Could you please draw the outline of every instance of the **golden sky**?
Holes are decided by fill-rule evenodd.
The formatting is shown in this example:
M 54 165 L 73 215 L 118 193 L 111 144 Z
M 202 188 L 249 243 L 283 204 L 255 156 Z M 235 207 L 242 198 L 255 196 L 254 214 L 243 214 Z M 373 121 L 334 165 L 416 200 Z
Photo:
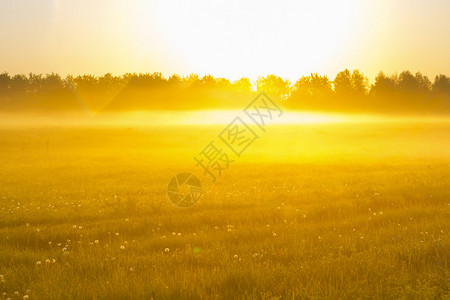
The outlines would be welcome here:
M 346 68 L 358 68 L 371 79 L 381 70 L 388 74 L 404 70 L 419 71 L 433 78 L 438 73 L 450 75 L 450 0 L 427 1 L 419 0 L 381 0 L 373 1 L 351 0 L 298 1 L 290 0 L 265 1 L 243 0 L 166 0 L 162 1 L 84 0 L 0 0 L 0 72 L 27 73 L 93 74 L 137 72 L 161 72 L 165 75 L 195 73 L 226 77 L 233 79 L 245 76 L 254 79 L 258 76 L 273 73 L 293 80 L 313 72 L 329 75 L 332 79 L 336 73 Z

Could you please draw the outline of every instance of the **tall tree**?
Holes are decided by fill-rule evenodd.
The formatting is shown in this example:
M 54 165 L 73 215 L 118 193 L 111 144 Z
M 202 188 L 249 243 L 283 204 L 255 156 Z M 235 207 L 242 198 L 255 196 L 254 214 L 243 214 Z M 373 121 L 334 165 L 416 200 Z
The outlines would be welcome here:
M 442 74 L 435 76 L 434 82 L 432 86 L 432 93 L 438 96 L 445 96 L 450 97 L 450 78 Z
M 335 78 L 333 82 L 334 88 L 336 95 L 341 96 L 351 96 L 353 87 L 352 82 L 352 77 L 350 72 L 347 68 L 345 70 L 338 73 Z
M 252 90 L 252 85 L 249 79 L 247 78 L 240 78 L 240 79 L 233 82 L 233 86 L 236 91 L 241 92 L 251 92 Z
M 352 94 L 355 96 L 362 96 L 366 95 L 368 86 L 368 78 L 364 77 L 364 75 L 357 70 L 356 68 L 352 73 L 351 79 L 352 89 Z
M 373 85 L 371 86 L 370 90 L 370 94 L 374 95 L 375 96 L 391 96 L 395 94 L 396 92 L 396 82 L 395 78 L 391 76 L 391 77 L 386 76 L 383 72 L 379 72 L 377 76 L 375 77 L 375 81 Z
M 270 97 L 272 97 L 283 100 L 287 99 L 290 93 L 290 80 L 285 80 L 278 76 L 274 75 L 268 75 L 264 77 L 259 76 L 256 82 L 257 91 L 266 93 Z

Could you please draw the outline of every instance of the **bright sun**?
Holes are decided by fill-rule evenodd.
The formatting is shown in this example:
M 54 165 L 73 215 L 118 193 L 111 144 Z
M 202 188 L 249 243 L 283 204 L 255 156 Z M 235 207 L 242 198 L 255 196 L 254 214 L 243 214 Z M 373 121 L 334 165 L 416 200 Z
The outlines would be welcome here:
M 349 44 L 360 20 L 355 12 L 358 4 L 347 1 L 285 1 L 287 5 L 281 5 L 277 2 L 257 1 L 220 1 L 219 6 L 216 1 L 202 0 L 195 2 L 180 0 L 159 2 L 157 9 L 158 23 L 163 36 L 171 46 L 179 55 L 187 70 L 201 74 L 210 73 L 214 75 L 235 78 L 245 76 L 252 78 L 262 74 L 275 73 L 294 78 L 303 73 L 316 72 L 327 69 L 341 48 Z

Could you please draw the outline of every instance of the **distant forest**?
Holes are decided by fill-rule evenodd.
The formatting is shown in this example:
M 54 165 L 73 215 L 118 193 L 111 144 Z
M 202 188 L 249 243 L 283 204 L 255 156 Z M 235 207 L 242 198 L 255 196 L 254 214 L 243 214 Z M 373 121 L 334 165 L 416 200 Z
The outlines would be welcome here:
M 259 77 L 254 83 L 245 77 L 233 82 L 224 78 L 215 78 L 209 75 L 201 77 L 195 73 L 184 77 L 176 75 L 165 78 L 159 73 L 132 74 L 128 73 L 120 76 L 108 74 L 101 76 L 84 75 L 80 76 L 68 76 L 64 78 L 57 74 L 39 75 L 35 74 L 23 75 L 10 75 L 5 72 L 0 75 L 0 112 L 29 111 L 46 112 L 76 111 L 113 112 L 139 110 L 182 110 L 205 109 L 242 109 L 258 93 L 262 91 L 274 99 L 282 102 L 284 108 L 296 110 L 308 110 L 348 112 L 411 113 L 450 113 L 450 78 L 445 75 L 437 75 L 433 81 L 420 73 L 414 74 L 408 71 L 388 76 L 380 72 L 371 85 L 365 76 L 357 70 L 350 71 L 346 69 L 336 75 L 335 79 L 331 80 L 326 76 L 315 74 L 304 76 L 294 83 L 275 75 Z

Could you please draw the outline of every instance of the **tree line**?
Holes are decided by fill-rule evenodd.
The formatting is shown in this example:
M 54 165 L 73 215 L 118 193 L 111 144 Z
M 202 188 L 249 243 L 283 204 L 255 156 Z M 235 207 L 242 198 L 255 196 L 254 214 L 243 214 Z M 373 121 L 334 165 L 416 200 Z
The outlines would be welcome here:
M 381 72 L 376 77 L 372 85 L 361 71 L 346 69 L 335 76 L 334 80 L 316 73 L 302 77 L 294 83 L 275 75 L 260 76 L 254 83 L 247 78 L 242 78 L 233 82 L 225 78 L 216 78 L 210 75 L 201 76 L 194 74 L 183 77 L 175 74 L 167 78 L 160 73 L 128 73 L 117 77 L 109 73 L 102 76 L 84 75 L 62 77 L 56 73 L 48 74 L 11 75 L 6 72 L 0 74 L 0 110 L 7 111 L 35 110 L 40 111 L 108 111 L 184 109 L 240 109 L 246 105 L 251 97 L 262 91 L 284 104 L 289 109 L 309 110 L 363 112 L 407 112 L 446 113 L 450 112 L 450 78 L 445 75 L 436 75 L 433 81 L 419 72 L 414 74 L 408 71 L 388 76 Z

